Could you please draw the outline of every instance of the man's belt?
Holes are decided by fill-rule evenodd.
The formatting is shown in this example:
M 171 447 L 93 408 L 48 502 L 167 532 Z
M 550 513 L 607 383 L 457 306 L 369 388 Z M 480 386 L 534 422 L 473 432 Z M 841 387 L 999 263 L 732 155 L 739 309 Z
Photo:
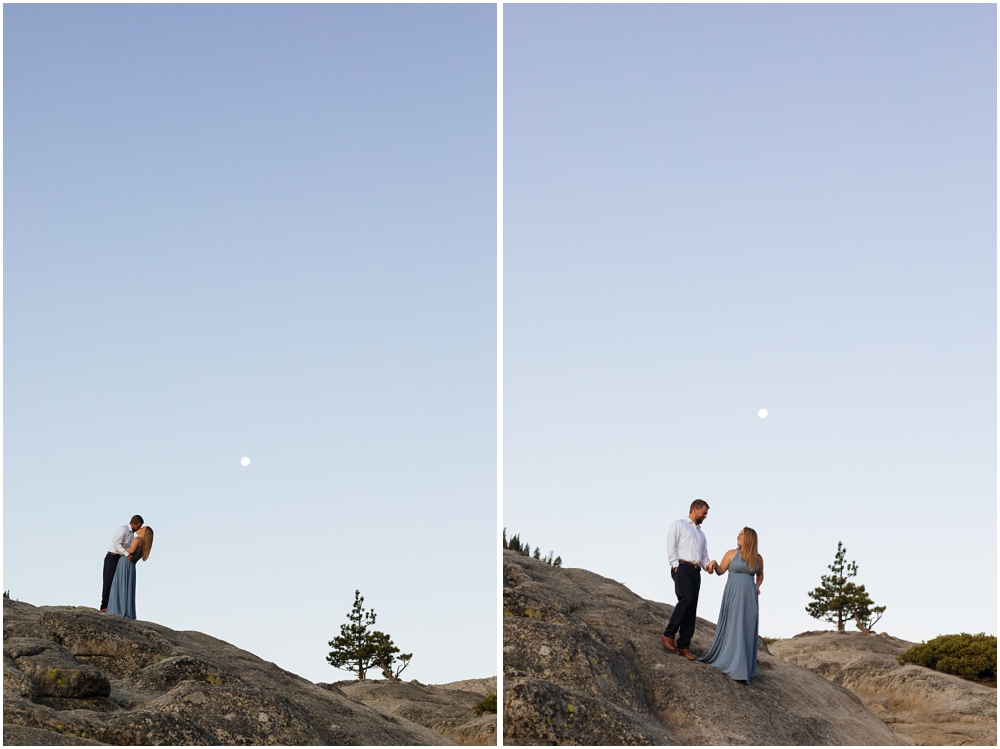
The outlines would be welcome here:
M 696 563 L 684 560 L 679 560 L 679 563 L 682 564 L 687 565 L 696 569 L 700 569 L 700 565 Z

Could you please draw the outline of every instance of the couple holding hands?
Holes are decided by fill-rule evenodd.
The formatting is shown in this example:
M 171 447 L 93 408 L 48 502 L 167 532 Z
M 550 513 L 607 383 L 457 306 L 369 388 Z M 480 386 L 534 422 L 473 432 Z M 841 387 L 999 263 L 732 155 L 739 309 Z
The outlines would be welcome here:
M 727 551 L 720 563 L 709 559 L 706 537 L 700 527 L 708 514 L 709 505 L 700 498 L 691 503 L 688 517 L 674 522 L 668 531 L 667 552 L 678 603 L 660 640 L 665 647 L 689 660 L 699 660 L 715 667 L 735 680 L 748 682 L 756 674 L 758 631 L 758 598 L 763 580 L 763 559 L 758 553 L 757 534 L 752 528 L 744 527 L 737 536 L 735 549 Z M 711 574 L 728 574 L 714 639 L 708 653 L 700 659 L 690 653 L 689 647 L 695 628 L 702 569 Z

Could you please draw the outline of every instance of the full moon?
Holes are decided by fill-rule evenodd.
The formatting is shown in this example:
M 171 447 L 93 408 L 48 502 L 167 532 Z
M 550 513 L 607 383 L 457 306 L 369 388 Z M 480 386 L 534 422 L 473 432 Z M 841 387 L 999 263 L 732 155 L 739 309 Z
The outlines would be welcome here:
M 249 457 L 243 457 L 240 462 L 242 466 L 246 467 L 250 464 L 250 460 Z
M 760 409 L 758 412 L 758 416 L 762 419 L 766 418 L 768 414 L 768 413 L 767 409 Z

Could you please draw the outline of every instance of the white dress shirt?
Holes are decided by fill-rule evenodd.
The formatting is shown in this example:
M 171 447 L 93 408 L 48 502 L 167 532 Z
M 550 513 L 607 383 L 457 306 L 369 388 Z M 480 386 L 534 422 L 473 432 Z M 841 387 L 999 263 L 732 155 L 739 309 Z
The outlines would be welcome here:
M 668 532 L 667 549 L 669 566 L 671 570 L 678 566 L 680 560 L 691 562 L 698 564 L 704 569 L 709 565 L 710 559 L 708 555 L 706 538 L 702 530 L 690 518 L 688 517 L 673 522 Z
M 124 556 L 128 555 L 128 548 L 131 544 L 134 538 L 134 533 L 129 525 L 124 525 L 117 529 L 113 537 L 108 553 Z

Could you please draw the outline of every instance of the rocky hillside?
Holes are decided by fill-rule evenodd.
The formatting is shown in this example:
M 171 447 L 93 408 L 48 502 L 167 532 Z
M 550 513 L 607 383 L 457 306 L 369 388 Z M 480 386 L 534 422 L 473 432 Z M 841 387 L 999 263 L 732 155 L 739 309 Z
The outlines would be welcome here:
M 225 642 L 197 632 L 178 632 L 151 622 L 128 620 L 81 607 L 38 607 L 4 598 L 4 711 L 4 744 L 36 745 L 101 744 L 132 745 L 265 745 L 375 744 L 380 745 L 453 745 L 443 734 L 401 717 L 384 713 L 351 698 L 336 686 L 319 686 Z
M 512 552 L 504 551 L 504 644 L 503 739 L 505 744 L 704 745 L 708 744 L 895 745 L 903 743 L 847 689 L 760 649 L 758 676 L 751 685 L 735 682 L 709 665 L 691 662 L 663 649 L 659 637 L 674 607 L 642 599 L 617 582 L 584 570 L 555 568 Z M 691 648 L 697 655 L 708 651 L 715 625 L 700 618 Z
M 473 707 L 489 694 L 496 694 L 496 677 L 488 679 L 476 679 L 435 686 L 430 686 L 412 682 L 392 683 L 384 680 L 342 681 L 334 685 L 350 697 L 388 715 L 401 717 L 437 731 L 459 745 L 497 745 L 497 714 L 488 712 L 478 714 Z
M 864 635 L 859 632 L 825 632 L 804 633 L 770 645 L 774 654 L 793 663 L 810 669 L 827 679 L 849 689 L 902 740 L 920 745 L 997 745 L 997 690 L 913 664 L 899 665 L 895 658 L 914 644 L 884 635 Z

